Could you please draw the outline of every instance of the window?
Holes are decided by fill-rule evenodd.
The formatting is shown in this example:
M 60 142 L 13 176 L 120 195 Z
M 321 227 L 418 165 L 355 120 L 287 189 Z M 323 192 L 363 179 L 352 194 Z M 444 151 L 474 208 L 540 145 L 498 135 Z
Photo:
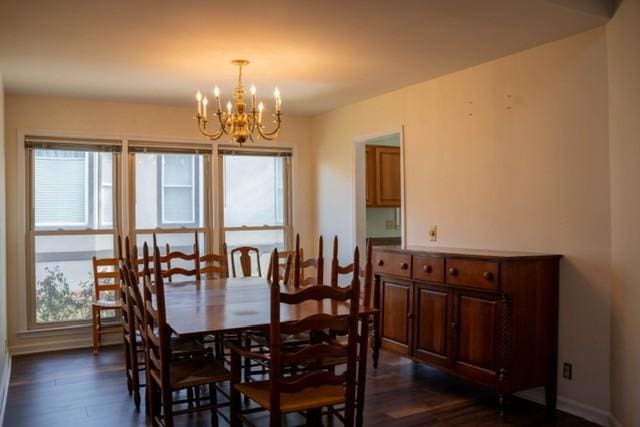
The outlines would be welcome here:
M 163 152 L 162 146 L 134 145 L 129 146 L 130 166 L 130 190 L 134 195 L 135 210 L 131 212 L 130 224 L 136 224 L 130 235 L 135 240 L 140 252 L 145 241 L 151 244 L 153 232 L 157 234 L 158 244 L 162 252 L 166 252 L 168 244 L 171 251 L 191 252 L 194 239 L 194 232 L 198 230 L 200 251 L 204 253 L 210 251 L 210 231 L 212 227 L 205 196 L 211 191 L 208 167 L 210 160 L 211 147 L 199 148 L 180 147 L 180 152 Z M 176 267 L 181 263 L 177 260 Z
M 282 250 L 289 248 L 290 234 L 290 199 L 288 190 L 290 179 L 290 152 L 265 152 L 230 150 L 221 149 L 222 155 L 223 195 L 225 240 L 230 251 L 235 247 L 248 245 L 257 247 L 261 254 L 261 264 L 264 270 L 271 251 L 275 248 Z
M 31 270 L 30 277 L 31 325 L 47 326 L 63 322 L 85 322 L 90 319 L 93 294 L 92 257 L 113 257 L 115 233 L 114 226 L 114 170 L 117 164 L 119 146 L 109 144 L 105 147 L 87 144 L 40 141 L 36 138 L 27 137 L 26 143 L 30 174 L 29 199 L 32 213 L 29 223 L 29 230 Z M 104 313 L 111 316 L 115 313 Z
M 197 221 L 198 207 L 198 200 L 196 186 L 197 165 L 199 164 L 199 160 L 193 155 L 161 155 L 159 163 L 161 180 L 160 202 L 161 224 L 183 224 L 195 225 Z

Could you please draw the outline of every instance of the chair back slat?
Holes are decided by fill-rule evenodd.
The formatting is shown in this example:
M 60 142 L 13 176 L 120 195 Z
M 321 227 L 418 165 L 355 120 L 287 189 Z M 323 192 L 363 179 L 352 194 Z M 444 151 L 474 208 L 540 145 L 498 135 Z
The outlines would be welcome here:
M 372 247 L 370 238 L 367 242 L 365 265 L 361 268 L 358 268 L 359 275 L 363 283 L 361 294 L 361 303 L 365 306 L 371 306 L 372 301 L 373 283 Z M 333 244 L 333 253 L 331 265 L 331 287 L 339 287 L 339 275 L 352 275 L 354 271 L 354 265 L 353 263 L 342 266 L 339 264 L 338 253 L 338 237 L 334 235 Z
M 160 272 L 161 276 L 171 282 L 174 275 L 191 276 L 198 280 L 201 278 L 199 257 L 199 247 L 197 233 L 197 229 L 195 232 L 195 239 L 193 247 L 193 253 L 189 254 L 181 251 L 172 251 L 168 242 L 165 246 L 165 254 L 159 257 Z M 178 260 L 186 261 L 192 263 L 192 267 L 181 266 L 177 267 L 173 265 L 173 262 Z M 154 232 L 153 237 L 155 247 L 157 243 L 157 238 Z M 155 275 L 155 270 L 153 274 Z
M 231 252 L 231 257 L 232 273 L 233 277 L 237 277 L 238 271 L 236 267 L 236 259 L 239 259 L 241 271 L 243 277 L 253 276 L 252 267 L 252 254 L 254 254 L 257 267 L 257 275 L 262 276 L 260 261 L 260 254 L 258 248 L 246 246 L 234 248 Z M 235 254 L 239 254 L 238 258 Z
M 297 233 L 295 244 L 294 271 L 294 285 L 296 288 L 314 285 L 319 285 L 323 284 L 324 267 L 323 246 L 323 237 L 319 236 L 318 249 L 318 257 L 305 259 L 304 256 L 303 250 L 300 246 L 300 237 Z M 315 274 L 306 272 L 309 269 L 313 269 Z
M 312 330 L 319 331 L 328 329 L 334 331 L 344 331 L 348 330 L 348 322 L 346 318 L 322 314 L 313 315 L 295 322 L 285 323 L 281 324 L 281 333 L 286 334 L 298 334 L 302 332 Z
M 228 257 L 226 244 L 223 244 L 223 254 L 208 254 L 201 256 L 199 260 L 201 277 L 203 274 L 208 278 L 220 277 L 225 278 L 229 277 Z
M 282 363 L 289 364 L 301 364 L 310 360 L 335 357 L 335 358 L 347 356 L 347 345 L 333 345 L 324 343 L 307 346 L 298 351 L 289 353 L 283 353 L 281 356 Z

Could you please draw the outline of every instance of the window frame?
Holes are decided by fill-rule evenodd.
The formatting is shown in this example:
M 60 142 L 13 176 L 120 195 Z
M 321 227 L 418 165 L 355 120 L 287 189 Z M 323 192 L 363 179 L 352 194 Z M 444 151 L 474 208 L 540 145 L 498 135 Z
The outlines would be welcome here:
M 117 247 L 116 239 L 120 229 L 119 216 L 120 211 L 117 194 L 119 193 L 119 175 L 120 151 L 100 150 L 90 149 L 93 144 L 87 143 L 84 150 L 70 142 L 65 150 L 85 152 L 88 163 L 92 161 L 91 153 L 109 151 L 112 155 L 112 186 L 116 190 L 112 192 L 112 224 L 110 228 L 100 228 L 100 224 L 96 217 L 97 213 L 94 203 L 93 187 L 100 184 L 95 182 L 96 168 L 93 174 L 87 173 L 87 184 L 89 188 L 89 197 L 87 201 L 89 208 L 89 222 L 84 226 L 52 227 L 36 227 L 35 216 L 35 151 L 39 148 L 25 147 L 26 197 L 26 207 L 28 215 L 26 223 L 27 233 L 27 252 L 26 256 L 27 278 L 27 330 L 40 330 L 55 329 L 91 325 L 91 319 L 82 319 L 47 322 L 37 322 L 36 275 L 36 264 L 35 243 L 38 236 L 79 236 L 112 235 L 114 257 L 116 255 Z M 104 325 L 118 324 L 120 320 L 119 315 L 112 319 L 104 319 Z M 64 142 L 59 142 L 64 146 Z
M 139 147 L 127 149 L 128 160 L 127 164 L 128 200 L 129 211 L 122 214 L 128 218 L 128 234 L 132 242 L 137 242 L 138 234 L 180 234 L 197 232 L 204 234 L 204 242 L 200 242 L 200 254 L 212 253 L 214 249 L 213 240 L 213 218 L 211 206 L 211 195 L 214 190 L 211 180 L 211 169 L 213 153 L 209 145 L 206 150 L 201 146 L 191 148 L 183 146 L 177 149 L 175 145 L 161 143 L 155 144 L 147 142 Z M 175 154 L 202 155 L 203 205 L 203 217 L 201 221 L 199 215 L 200 208 L 199 203 L 199 197 L 200 187 L 195 178 L 195 196 L 197 209 L 195 213 L 197 219 L 195 224 L 186 225 L 172 224 L 173 227 L 137 228 L 136 217 L 136 156 L 138 154 L 158 154 L 158 158 L 162 158 L 162 154 Z M 162 185 L 158 181 L 158 211 L 162 206 Z M 157 225 L 162 225 L 160 212 L 159 211 Z M 162 172 L 158 165 L 158 174 Z M 196 175 L 194 170 L 194 177 L 199 176 L 200 172 Z M 202 221 L 202 227 L 198 224 Z M 199 162 L 194 161 L 197 165 Z

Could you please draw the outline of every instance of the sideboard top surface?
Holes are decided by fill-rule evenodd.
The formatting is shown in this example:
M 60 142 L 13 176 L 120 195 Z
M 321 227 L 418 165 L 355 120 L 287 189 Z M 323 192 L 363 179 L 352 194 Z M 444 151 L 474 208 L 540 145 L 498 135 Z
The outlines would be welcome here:
M 544 259 L 558 259 L 563 256 L 559 254 L 553 254 L 529 252 L 508 251 L 476 249 L 458 248 L 421 246 L 417 245 L 410 245 L 406 246 L 373 246 L 374 251 L 394 252 L 417 255 L 425 255 L 449 257 L 481 258 L 484 259 L 489 258 L 503 260 Z

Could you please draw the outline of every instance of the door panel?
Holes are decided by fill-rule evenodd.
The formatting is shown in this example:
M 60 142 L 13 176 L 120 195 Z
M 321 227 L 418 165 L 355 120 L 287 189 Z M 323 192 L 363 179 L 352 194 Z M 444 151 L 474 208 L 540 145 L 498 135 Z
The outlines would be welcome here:
M 489 296 L 484 296 L 461 292 L 457 293 L 454 324 L 455 330 L 455 354 L 456 369 L 465 374 L 484 382 L 494 382 L 497 368 L 496 339 L 497 335 L 498 304 L 496 300 Z
M 382 342 L 384 347 L 404 354 L 408 354 L 409 350 L 411 299 L 410 291 L 412 286 L 405 284 L 385 281 L 383 278 L 382 287 L 382 304 L 383 309 L 382 318 Z
M 445 288 L 432 287 L 416 283 L 414 302 L 415 300 L 414 348 L 413 353 L 415 357 L 429 363 L 447 366 L 450 362 L 450 341 L 449 337 L 451 308 L 452 299 L 450 291 Z

